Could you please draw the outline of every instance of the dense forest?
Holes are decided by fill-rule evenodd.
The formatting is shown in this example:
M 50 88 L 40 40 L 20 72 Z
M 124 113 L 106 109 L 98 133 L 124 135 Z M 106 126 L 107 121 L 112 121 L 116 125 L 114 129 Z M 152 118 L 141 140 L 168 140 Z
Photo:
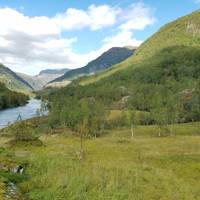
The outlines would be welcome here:
M 88 127 L 88 133 L 91 133 L 91 127 L 95 124 L 96 128 L 103 126 L 112 127 L 111 124 L 107 124 L 104 116 L 113 110 L 119 110 L 132 116 L 132 123 L 143 124 L 143 125 L 156 124 L 165 126 L 170 124 L 197 121 L 200 121 L 200 50 L 194 47 L 180 46 L 176 46 L 164 49 L 159 53 L 141 63 L 138 63 L 134 70 L 130 68 L 115 74 L 98 82 L 84 86 L 76 85 L 76 82 L 65 88 L 54 92 L 49 95 L 49 99 L 52 103 L 50 109 L 50 121 L 54 126 L 59 125 L 66 125 L 74 129 L 75 126 L 83 125 Z M 111 122 L 118 126 L 128 125 L 129 117 L 122 114 L 121 118 L 117 123 Z M 138 119 L 134 121 L 133 117 L 137 112 L 141 113 Z M 96 133 L 95 127 L 94 132 Z
M 4 84 L 0 83 L 0 110 L 3 109 L 15 107 L 20 106 L 26 104 L 28 100 L 28 96 L 25 95 L 21 93 L 15 92 L 12 91 L 6 88 Z
M 87 127 L 88 133 L 91 133 L 91 124 L 96 124 L 96 127 L 104 127 L 110 127 L 142 125 L 150 125 L 155 124 L 162 128 L 171 124 L 192 122 L 200 120 L 200 51 L 199 47 L 200 43 L 200 38 L 197 31 L 200 17 L 200 12 L 195 12 L 166 25 L 139 47 L 133 56 L 132 56 L 125 61 L 105 71 L 93 76 L 80 78 L 72 82 L 68 87 L 51 92 L 47 97 L 50 103 L 50 120 L 54 126 L 61 126 L 65 125 L 74 129 L 74 125 Z M 120 117 L 114 123 L 107 120 L 115 109 L 121 112 Z M 88 117 L 96 110 L 96 122 L 91 122 L 92 117 Z M 105 111 L 104 114 L 98 112 L 98 110 Z M 95 109 L 99 107 L 100 105 L 101 109 Z M 67 108 L 67 112 L 63 111 Z M 66 113 L 64 117 L 62 113 Z

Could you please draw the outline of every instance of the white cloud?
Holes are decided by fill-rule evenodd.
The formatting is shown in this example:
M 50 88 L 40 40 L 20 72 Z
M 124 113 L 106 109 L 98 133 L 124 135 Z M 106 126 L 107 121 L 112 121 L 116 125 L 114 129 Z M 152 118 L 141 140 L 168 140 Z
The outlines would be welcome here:
M 134 39 L 133 34 L 133 32 L 124 30 L 122 31 L 121 31 L 115 35 L 110 37 L 106 37 L 104 40 L 105 44 L 103 45 L 107 48 L 110 48 L 116 46 L 120 47 L 129 46 L 129 45 L 132 46 L 139 46 L 142 42 L 142 41 Z
M 88 12 L 92 22 L 91 25 L 91 29 L 93 30 L 97 30 L 103 28 L 101 27 L 106 27 L 111 26 L 115 24 L 117 19 L 117 14 L 120 13 L 120 9 L 114 8 L 112 8 L 106 5 L 103 5 L 98 7 L 94 5 L 91 5 L 89 8 L 89 12 Z
M 119 13 L 119 9 L 113 8 L 107 5 L 103 5 L 99 6 L 91 5 L 86 11 L 72 8 L 66 9 L 68 10 L 64 13 L 57 14 L 54 20 L 60 26 L 65 30 L 77 30 L 88 27 L 92 30 L 96 30 L 111 26 L 115 24 L 117 15 Z
M 198 3 L 196 4 L 200 3 L 200 0 L 195 0 L 195 3 Z
M 53 22 L 53 20 L 49 18 L 44 16 L 40 17 L 32 17 L 24 16 L 23 14 L 16 10 L 9 8 L 3 8 L 1 9 L 0 10 L 0 25 L 1 23 L 0 30 L 0 34 L 6 34 L 12 31 L 16 31 L 26 33 L 30 35 L 43 35 L 58 34 L 60 33 L 60 29 L 57 25 L 57 24 Z
M 122 9 L 118 7 L 111 7 L 108 5 L 102 5 L 98 6 L 94 5 L 89 6 L 87 10 L 83 10 L 72 8 L 67 9 L 65 13 L 60 13 L 51 18 L 46 16 L 34 17 L 25 16 L 24 14 L 19 11 L 9 8 L 0 8 L 0 62 L 10 67 L 14 70 L 29 73 L 36 73 L 45 68 L 60 68 L 69 67 L 71 68 L 83 66 L 93 59 L 97 57 L 105 51 L 112 47 L 129 45 L 136 46 L 140 45 L 142 41 L 139 41 L 134 38 L 134 30 L 142 30 L 147 26 L 152 24 L 156 21 L 152 15 L 152 10 L 144 4 L 139 3 L 137 4 L 133 4 L 129 9 Z M 95 32 L 101 29 L 111 27 L 115 33 L 117 33 L 102 39 L 102 48 L 81 54 L 74 53 L 72 45 L 79 40 L 76 36 L 69 38 L 63 37 L 63 32 L 80 30 L 84 28 L 90 29 L 95 35 Z
M 151 8 L 145 4 L 143 3 L 139 3 L 135 4 L 132 4 L 130 8 L 121 12 L 121 17 L 124 22 L 124 23 L 121 24 L 120 28 L 123 30 L 129 31 L 130 30 L 143 30 L 146 26 L 154 24 L 156 20 L 153 16 L 153 12 Z

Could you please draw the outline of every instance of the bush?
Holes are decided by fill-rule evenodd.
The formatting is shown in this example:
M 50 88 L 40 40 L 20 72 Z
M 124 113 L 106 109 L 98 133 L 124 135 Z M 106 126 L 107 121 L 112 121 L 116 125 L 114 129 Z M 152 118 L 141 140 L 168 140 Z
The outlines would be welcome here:
M 20 122 L 18 123 L 12 127 L 12 132 L 14 136 L 14 139 L 10 141 L 10 144 L 13 145 L 18 145 L 20 144 L 25 145 L 25 146 L 30 144 L 31 145 L 40 146 L 42 145 L 42 141 L 39 140 L 39 136 L 36 135 L 36 127 L 30 122 Z

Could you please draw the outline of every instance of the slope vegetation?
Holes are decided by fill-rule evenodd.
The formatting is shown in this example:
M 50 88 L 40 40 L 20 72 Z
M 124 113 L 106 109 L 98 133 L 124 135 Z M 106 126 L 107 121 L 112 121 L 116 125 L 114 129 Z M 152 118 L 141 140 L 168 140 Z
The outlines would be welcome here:
M 151 113 L 152 119 L 148 119 L 145 123 L 155 123 L 159 125 L 175 123 L 176 122 L 187 122 L 200 120 L 200 35 L 200 12 L 195 12 L 165 26 L 157 33 L 144 43 L 137 51 L 134 56 L 128 59 L 124 62 L 110 69 L 95 76 L 82 78 L 74 81 L 66 88 L 59 90 L 56 94 L 51 97 L 55 104 L 63 100 L 64 97 L 72 102 L 82 101 L 84 99 L 90 101 L 93 99 L 104 104 L 108 109 L 124 109 L 137 110 Z M 59 114 L 59 111 L 54 112 Z
M 108 77 L 116 72 L 124 69 L 129 68 L 133 70 L 141 64 L 144 60 L 148 60 L 152 57 L 159 54 L 163 49 L 175 46 L 181 46 L 183 45 L 189 47 L 200 47 L 200 11 L 197 11 L 189 15 L 183 17 L 162 27 L 159 31 L 146 41 L 138 48 L 134 55 L 129 58 L 123 62 L 111 68 L 110 69 L 95 76 L 88 77 L 79 80 L 79 84 L 84 85 L 90 84 L 100 80 L 105 77 Z
M 10 91 L 10 90 L 6 88 L 4 84 L 0 83 L 0 110 L 3 109 L 14 107 L 20 106 L 26 104 L 28 100 L 28 97 L 25 95 L 21 93 Z
M 20 77 L 15 73 L 8 68 L 1 64 L 0 65 L 0 82 L 5 84 L 7 88 L 9 88 L 11 90 L 15 91 L 24 92 L 26 93 L 31 91 L 32 90 L 33 90 L 32 86 L 23 79 Z

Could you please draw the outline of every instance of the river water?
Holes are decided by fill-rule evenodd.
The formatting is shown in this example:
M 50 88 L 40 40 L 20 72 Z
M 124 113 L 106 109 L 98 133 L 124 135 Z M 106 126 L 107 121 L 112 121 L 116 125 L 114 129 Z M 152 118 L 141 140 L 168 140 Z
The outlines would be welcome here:
M 40 100 L 34 99 L 30 99 L 28 103 L 24 106 L 17 107 L 15 108 L 7 109 L 0 111 L 0 129 L 5 127 L 11 124 L 15 123 L 19 116 L 20 115 L 22 119 L 23 120 L 30 119 L 36 117 L 37 110 L 41 108 L 41 105 L 42 101 Z

